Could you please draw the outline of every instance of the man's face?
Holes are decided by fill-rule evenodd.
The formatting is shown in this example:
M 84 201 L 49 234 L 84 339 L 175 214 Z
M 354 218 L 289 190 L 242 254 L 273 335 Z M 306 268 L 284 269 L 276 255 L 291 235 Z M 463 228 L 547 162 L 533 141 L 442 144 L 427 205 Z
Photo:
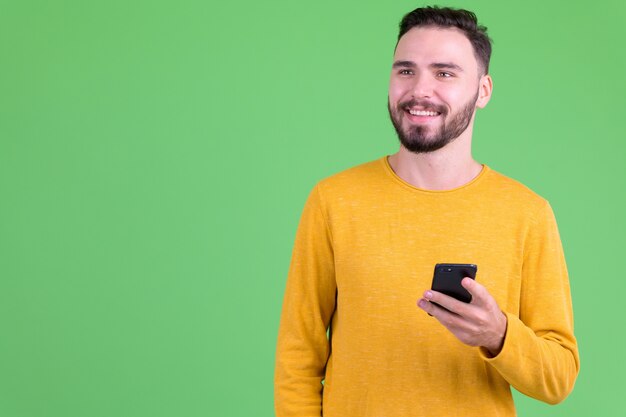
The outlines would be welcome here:
M 410 151 L 416 153 L 432 152 L 443 147 L 464 133 L 472 122 L 476 107 L 483 107 L 487 103 L 490 93 L 490 79 L 486 80 L 489 76 L 480 76 L 478 64 L 474 54 L 472 45 L 461 31 L 451 28 L 420 27 L 409 30 L 400 40 L 396 48 L 390 81 L 388 109 L 392 121 L 402 145 Z M 489 83 L 488 92 L 484 86 L 485 82 Z

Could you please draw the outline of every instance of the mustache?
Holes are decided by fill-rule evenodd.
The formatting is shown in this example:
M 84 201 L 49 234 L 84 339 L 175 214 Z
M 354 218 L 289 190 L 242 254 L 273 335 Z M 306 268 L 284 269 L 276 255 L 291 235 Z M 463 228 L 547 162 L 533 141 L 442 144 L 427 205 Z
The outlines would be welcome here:
M 411 99 L 398 104 L 398 108 L 401 110 L 408 108 L 415 107 L 419 106 L 420 107 L 427 111 L 433 111 L 441 113 L 443 116 L 448 112 L 444 106 L 436 104 L 427 100 Z

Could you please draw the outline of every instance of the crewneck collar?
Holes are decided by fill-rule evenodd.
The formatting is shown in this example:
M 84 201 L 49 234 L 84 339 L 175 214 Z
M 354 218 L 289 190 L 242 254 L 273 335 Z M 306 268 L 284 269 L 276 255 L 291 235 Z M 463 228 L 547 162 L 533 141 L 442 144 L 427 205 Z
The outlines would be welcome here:
M 447 190 L 430 190 L 417 187 L 408 183 L 398 176 L 393 170 L 388 159 L 389 155 L 381 157 L 380 161 L 385 171 L 391 179 L 403 187 L 416 192 L 432 194 L 448 194 L 461 191 L 472 188 L 478 185 L 482 180 L 492 170 L 486 165 L 481 163 L 482 168 L 478 175 L 464 185 Z

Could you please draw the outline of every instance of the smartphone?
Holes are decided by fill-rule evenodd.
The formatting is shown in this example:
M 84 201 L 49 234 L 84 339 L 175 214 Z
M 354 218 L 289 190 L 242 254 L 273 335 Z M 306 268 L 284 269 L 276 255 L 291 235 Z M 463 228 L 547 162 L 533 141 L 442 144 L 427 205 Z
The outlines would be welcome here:
M 462 287 L 461 282 L 463 278 L 468 277 L 475 279 L 477 271 L 477 265 L 473 264 L 463 264 L 444 263 L 435 265 L 434 273 L 431 290 L 437 291 L 450 296 L 460 301 L 468 303 L 471 302 L 472 296 L 466 289 Z

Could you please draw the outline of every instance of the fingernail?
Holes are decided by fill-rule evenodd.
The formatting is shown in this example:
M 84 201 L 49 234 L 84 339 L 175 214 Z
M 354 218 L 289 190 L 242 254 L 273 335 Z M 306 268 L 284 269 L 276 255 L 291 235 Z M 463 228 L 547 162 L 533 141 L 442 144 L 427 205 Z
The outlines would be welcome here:
M 431 291 L 426 291 L 424 295 L 426 297 L 424 298 L 431 299 L 433 294 L 432 293 Z

